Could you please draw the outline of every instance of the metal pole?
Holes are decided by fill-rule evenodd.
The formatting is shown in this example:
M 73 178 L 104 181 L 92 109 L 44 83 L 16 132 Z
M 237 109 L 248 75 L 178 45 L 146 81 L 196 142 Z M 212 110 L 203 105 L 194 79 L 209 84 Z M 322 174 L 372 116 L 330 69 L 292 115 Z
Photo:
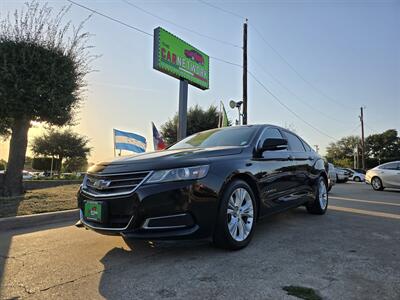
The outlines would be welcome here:
M 247 18 L 245 22 L 243 25 L 243 106 L 242 123 L 243 125 L 247 125 L 247 20 L 248 22 Z
M 113 146 L 114 150 L 114 157 L 116 157 L 116 144 L 115 133 L 115 129 L 113 129 L 113 138 L 114 148 Z
M 53 175 L 53 161 L 54 157 L 52 156 L 51 160 L 51 164 L 50 177 L 54 176 Z
M 219 115 L 218 124 L 218 128 L 222 127 L 222 108 L 221 104 L 222 106 L 222 101 L 220 101 L 219 110 Z
M 361 128 L 361 144 L 362 150 L 362 169 L 365 170 L 365 148 L 364 131 L 364 122 L 363 111 L 363 107 L 360 107 L 361 112 L 360 116 Z
M 187 112 L 188 90 L 188 82 L 184 80 L 180 80 L 179 98 L 179 102 L 178 123 L 178 132 L 177 137 L 178 141 L 179 141 L 186 137 L 187 131 Z

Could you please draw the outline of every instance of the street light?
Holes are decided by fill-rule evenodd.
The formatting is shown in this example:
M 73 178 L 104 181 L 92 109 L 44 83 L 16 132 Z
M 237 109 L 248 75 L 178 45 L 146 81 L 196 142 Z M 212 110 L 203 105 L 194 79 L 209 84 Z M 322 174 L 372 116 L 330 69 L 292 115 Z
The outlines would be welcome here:
M 241 113 L 240 109 L 243 103 L 243 101 L 240 101 L 236 102 L 233 100 L 232 99 L 229 103 L 229 105 L 232 109 L 237 108 L 238 110 L 238 115 L 239 119 L 237 121 L 236 125 L 241 125 L 241 117 L 243 117 L 243 113 Z

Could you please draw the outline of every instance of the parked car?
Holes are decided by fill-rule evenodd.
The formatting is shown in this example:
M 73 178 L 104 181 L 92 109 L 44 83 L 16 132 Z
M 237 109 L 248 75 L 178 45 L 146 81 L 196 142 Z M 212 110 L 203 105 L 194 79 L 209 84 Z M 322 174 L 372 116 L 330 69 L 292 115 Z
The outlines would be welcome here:
M 328 163 L 328 190 L 329 192 L 332 188 L 334 184 L 335 185 L 337 180 L 337 176 L 334 165 L 332 163 Z
M 349 180 L 350 172 L 342 168 L 336 167 L 335 166 L 336 178 L 337 179 L 336 182 L 339 183 L 344 183 L 348 181 Z
M 349 180 L 351 180 L 357 182 L 364 182 L 365 180 L 365 175 L 362 173 L 358 172 L 353 169 L 350 169 L 346 168 L 345 171 L 346 169 L 349 173 Z
M 365 179 L 367 184 L 371 184 L 374 190 L 382 191 L 385 188 L 400 188 L 400 161 L 396 161 L 382 164 L 372 169 L 367 171 Z
M 365 175 L 366 173 L 366 171 L 362 169 L 354 168 L 355 169 L 351 169 L 357 172 Z
M 200 132 L 184 139 L 165 150 L 121 158 L 92 166 L 86 175 L 78 195 L 78 206 L 80 210 L 80 222 L 87 228 L 106 234 L 119 234 L 126 238 L 159 239 L 202 238 L 211 237 L 217 246 L 230 249 L 239 249 L 246 246 L 252 238 L 257 220 L 279 211 L 304 205 L 309 213 L 322 215 L 326 212 L 328 205 L 327 183 L 328 179 L 324 161 L 302 138 L 287 130 L 273 125 L 248 125 L 221 128 Z
M 34 175 L 33 177 L 33 174 L 28 171 L 24 170 L 23 170 L 22 174 L 23 178 L 23 180 L 28 180 L 33 179 Z

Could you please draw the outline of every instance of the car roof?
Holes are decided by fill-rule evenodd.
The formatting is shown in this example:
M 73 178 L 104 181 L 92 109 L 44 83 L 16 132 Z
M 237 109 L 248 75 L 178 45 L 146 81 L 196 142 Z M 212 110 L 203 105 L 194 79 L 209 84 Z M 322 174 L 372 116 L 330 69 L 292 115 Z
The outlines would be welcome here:
M 390 161 L 392 162 L 387 162 L 379 165 L 377 166 L 381 166 L 393 163 L 400 163 L 400 161 Z

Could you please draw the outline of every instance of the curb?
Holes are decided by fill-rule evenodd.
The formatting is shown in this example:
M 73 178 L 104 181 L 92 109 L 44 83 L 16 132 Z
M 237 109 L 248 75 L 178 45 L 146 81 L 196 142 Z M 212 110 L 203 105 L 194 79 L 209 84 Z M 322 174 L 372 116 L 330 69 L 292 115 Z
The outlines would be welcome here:
M 73 209 L 71 210 L 67 210 L 54 212 L 50 212 L 31 215 L 27 215 L 19 216 L 12 217 L 0 218 L 0 232 L 5 231 L 17 229 L 21 229 L 38 226 L 58 223 L 65 222 L 74 222 L 79 220 L 79 209 Z

